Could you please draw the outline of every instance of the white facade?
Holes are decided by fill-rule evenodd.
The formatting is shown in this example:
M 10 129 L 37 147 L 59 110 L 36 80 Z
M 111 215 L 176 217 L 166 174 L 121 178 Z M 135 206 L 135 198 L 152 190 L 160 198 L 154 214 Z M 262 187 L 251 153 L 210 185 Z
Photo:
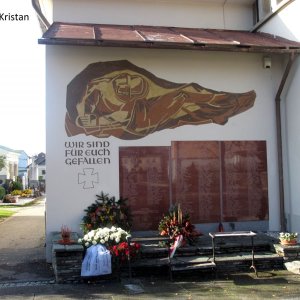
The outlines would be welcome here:
M 300 231 L 300 204 L 299 200 L 300 188 L 299 183 L 300 161 L 300 137 L 299 133 L 300 123 L 299 117 L 300 107 L 299 97 L 300 93 L 300 59 L 297 57 L 290 74 L 288 83 L 282 96 L 283 122 L 284 128 L 283 133 L 283 137 L 285 160 L 284 169 L 285 167 L 285 206 L 288 229 L 292 231 Z M 259 30 L 278 35 L 290 39 L 300 41 L 299 10 L 300 12 L 300 1 L 293 1 L 290 5 L 276 15 L 266 24 Z
M 46 180 L 46 171 L 45 158 L 45 154 L 43 153 L 41 153 L 37 156 L 35 156 L 31 158 L 31 161 L 28 167 L 28 182 L 30 187 L 36 187 L 39 185 L 39 181 L 44 180 Z
M 184 1 L 178 0 L 158 0 L 154 1 L 150 0 L 130 0 L 126 1 L 118 0 L 107 1 L 103 0 L 75 1 L 66 1 L 54 0 L 53 21 L 75 22 L 80 23 L 111 24 L 122 24 L 147 25 L 204 28 L 215 28 L 248 30 L 253 26 L 252 11 L 252 1 L 210 1 L 188 0 Z M 70 7 L 72 7 L 72 11 L 70 14 Z
M 269 210 L 269 230 L 280 230 L 280 221 L 275 107 L 275 98 L 284 70 L 287 56 L 279 55 L 272 55 L 272 68 L 268 69 L 263 68 L 263 54 L 253 53 L 241 53 L 143 49 L 54 46 L 46 46 L 46 86 L 47 150 L 47 239 L 52 231 L 57 231 L 64 223 L 78 232 L 84 209 L 95 200 L 95 195 L 101 191 L 119 197 L 119 170 L 118 149 L 122 146 L 170 146 L 171 141 L 183 140 L 263 140 L 267 142 Z M 82 135 L 68 137 L 65 131 L 65 118 L 66 88 L 72 79 L 91 63 L 126 59 L 136 65 L 149 71 L 158 77 L 174 82 L 193 82 L 210 89 L 237 93 L 255 90 L 257 96 L 254 107 L 247 111 L 230 119 L 225 126 L 210 124 L 198 126 L 185 125 L 171 130 L 165 130 L 151 134 L 140 140 L 126 141 L 112 137 L 108 138 L 111 164 L 107 165 L 92 165 L 93 170 L 99 174 L 99 180 L 93 188 L 85 189 L 79 177 L 84 171 L 85 166 L 69 164 L 66 159 L 68 158 L 68 145 L 73 142 L 83 142 L 83 149 L 87 149 L 87 142 L 95 142 L 100 140 L 94 137 Z M 252 7 L 253 1 L 203 1 L 189 0 L 185 1 L 115 0 L 110 1 L 98 0 L 81 1 L 77 0 L 53 0 L 53 21 L 111 24 L 133 24 L 250 30 L 253 24 Z M 290 194 L 297 195 L 297 178 L 292 179 L 293 174 L 297 172 L 297 150 L 300 146 L 295 137 L 298 120 L 293 102 L 297 102 L 296 95 L 299 90 L 294 82 L 287 93 L 287 107 L 286 112 L 288 116 L 287 131 L 294 136 L 289 139 L 288 155 L 296 160 L 294 166 L 287 171 L 291 178 Z M 300 212 L 300 206 L 293 210 L 295 221 Z M 46 258 L 50 259 L 49 239 L 47 248 L 48 254 Z M 295 69 L 295 79 L 300 76 Z M 295 125 L 291 118 L 297 119 Z M 298 148 L 292 147 L 294 143 Z
M 0 155 L 4 155 L 6 158 L 6 167 L 1 170 L 0 173 L 0 178 L 1 180 L 10 179 L 14 181 L 17 179 L 18 173 L 18 168 L 19 152 L 5 147 L 0 146 Z

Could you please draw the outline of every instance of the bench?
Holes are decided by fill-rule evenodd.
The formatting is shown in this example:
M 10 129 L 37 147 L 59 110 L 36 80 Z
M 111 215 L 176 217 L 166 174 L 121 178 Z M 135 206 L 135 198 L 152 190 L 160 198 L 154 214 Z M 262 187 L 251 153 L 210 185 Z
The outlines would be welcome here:
M 214 264 L 216 262 L 215 247 L 215 240 L 218 238 L 239 238 L 237 239 L 244 238 L 251 238 L 251 264 L 250 269 L 253 269 L 255 273 L 256 276 L 258 276 L 257 271 L 255 264 L 254 257 L 254 243 L 253 238 L 257 235 L 255 232 L 249 231 L 234 231 L 230 232 L 217 232 L 209 233 L 209 234 L 212 239 L 213 259 Z

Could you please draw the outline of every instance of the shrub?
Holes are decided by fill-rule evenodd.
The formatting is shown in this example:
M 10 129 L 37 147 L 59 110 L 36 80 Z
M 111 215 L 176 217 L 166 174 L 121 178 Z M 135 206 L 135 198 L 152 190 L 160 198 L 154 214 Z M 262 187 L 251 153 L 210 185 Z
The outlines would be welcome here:
M 22 195 L 22 191 L 20 190 L 13 190 L 11 193 L 12 196 L 21 196 Z
M 15 181 L 13 182 L 12 183 L 12 191 L 17 190 L 23 190 L 23 186 L 22 183 L 18 182 L 19 181 Z
M 0 187 L 0 199 L 1 201 L 6 193 L 5 188 L 1 186 Z
M 6 179 L 3 185 L 1 186 L 5 189 L 5 193 L 8 194 L 12 191 L 11 190 L 12 185 L 11 181 Z
M 32 190 L 30 189 L 25 189 L 24 191 L 23 189 L 21 196 L 24 197 L 30 197 L 32 194 Z

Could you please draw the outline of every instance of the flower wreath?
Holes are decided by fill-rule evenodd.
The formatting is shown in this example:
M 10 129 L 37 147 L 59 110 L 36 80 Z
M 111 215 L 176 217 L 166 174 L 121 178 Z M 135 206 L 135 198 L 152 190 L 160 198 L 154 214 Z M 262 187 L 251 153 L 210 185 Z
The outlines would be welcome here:
M 165 236 L 169 236 L 175 241 L 177 236 L 182 235 L 185 242 L 188 242 L 193 245 L 196 241 L 198 239 L 196 238 L 202 234 L 194 228 L 196 227 L 191 223 L 189 214 L 187 213 L 183 214 L 179 204 L 174 206 L 169 210 L 168 214 L 164 215 L 160 222 L 158 227 L 160 235 Z
M 86 233 L 94 229 L 105 227 L 109 227 L 113 226 L 120 227 L 127 231 L 131 228 L 131 218 L 129 208 L 126 203 L 127 199 L 122 198 L 122 197 L 118 200 L 115 199 L 115 197 L 110 197 L 102 192 L 100 195 L 96 195 L 97 199 L 94 203 L 84 210 L 86 214 L 82 219 L 81 227 L 84 233 Z

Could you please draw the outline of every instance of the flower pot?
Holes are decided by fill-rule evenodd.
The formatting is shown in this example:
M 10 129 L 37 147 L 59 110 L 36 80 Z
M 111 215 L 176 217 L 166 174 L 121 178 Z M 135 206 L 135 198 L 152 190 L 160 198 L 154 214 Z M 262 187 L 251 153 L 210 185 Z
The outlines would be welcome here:
M 281 239 L 280 242 L 282 245 L 286 245 L 287 246 L 292 245 L 296 245 L 297 244 L 297 240 L 296 239 L 292 240 L 287 240 Z
M 70 236 L 66 237 L 63 236 L 62 239 L 65 243 L 69 243 L 70 241 Z
M 63 238 L 59 240 L 58 243 L 62 245 L 67 245 L 74 244 L 75 242 L 75 241 L 70 239 L 70 237 L 61 237 Z

